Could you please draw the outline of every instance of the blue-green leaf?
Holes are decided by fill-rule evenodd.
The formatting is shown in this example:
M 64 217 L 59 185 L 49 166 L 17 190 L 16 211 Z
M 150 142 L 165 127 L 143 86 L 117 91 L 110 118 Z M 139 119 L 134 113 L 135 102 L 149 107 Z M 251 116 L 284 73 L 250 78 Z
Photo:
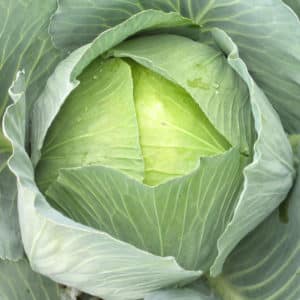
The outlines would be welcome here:
M 238 50 L 236 46 L 227 34 L 223 31 L 218 29 L 213 29 L 213 35 L 216 42 L 228 56 L 228 62 L 232 67 L 244 80 L 248 86 L 252 106 L 252 110 L 258 137 L 254 146 L 255 152 L 253 162 L 245 168 L 244 173 L 245 180 L 244 187 L 232 218 L 224 233 L 218 241 L 219 254 L 214 264 L 211 269 L 212 276 L 215 276 L 221 272 L 223 263 L 228 255 L 242 238 L 254 228 L 262 221 L 284 200 L 292 185 L 295 171 L 293 167 L 293 154 L 289 142 L 276 113 L 261 90 L 257 86 L 248 72 L 246 65 L 239 57 Z
M 115 170 L 98 166 L 94 166 L 62 170 L 56 182 L 49 189 L 46 194 L 55 206 L 76 221 L 110 234 L 116 238 L 127 242 L 139 248 L 160 256 L 174 256 L 179 264 L 186 269 L 207 271 L 217 255 L 216 243 L 229 221 L 241 187 L 242 179 L 242 170 L 245 164 L 236 148 L 226 153 L 215 157 L 201 158 L 196 170 L 184 177 L 172 180 L 155 187 L 146 186 Z
M 29 264 L 26 259 L 22 259 L 17 262 L 1 261 L 0 259 L 0 296 L 1 300 L 61 300 L 61 292 L 60 288 L 57 284 L 50 280 L 32 271 Z
M 288 197 L 278 209 L 251 233 L 239 244 L 226 261 L 222 275 L 212 281 L 212 286 L 216 288 L 224 300 L 298 300 L 300 297 L 300 231 L 300 168 L 298 168 L 298 175 L 293 188 Z
M 11 101 L 8 93 L 10 85 L 15 78 L 17 71 L 24 69 L 26 73 L 25 83 L 27 87 L 27 111 L 29 111 L 32 103 L 34 102 L 44 87 L 47 78 L 54 68 L 59 58 L 59 52 L 52 45 L 47 29 L 50 21 L 50 17 L 56 7 L 56 0 L 41 1 L 37 0 L 0 0 L 0 112 L 0 121 L 2 124 L 2 116 L 7 106 Z M 23 252 L 21 244 L 17 215 L 16 200 L 17 191 L 16 180 L 14 176 L 6 166 L 6 161 L 11 151 L 10 143 L 3 137 L 2 128 L 0 128 L 0 257 L 15 260 L 21 257 Z
M 16 180 L 14 175 L 10 171 L 7 165 L 7 161 L 9 154 L 0 156 L 0 258 L 3 259 L 17 260 L 23 256 L 23 248 L 21 242 L 19 227 L 17 208 L 17 193 Z
M 1 118 L 6 107 L 10 102 L 8 90 L 18 71 L 24 69 L 26 73 L 26 80 L 28 99 L 28 110 L 43 89 L 47 78 L 52 72 L 59 59 L 59 53 L 52 45 L 47 29 L 49 25 L 51 15 L 55 10 L 57 5 L 55 0 L 48 0 L 44 2 L 37 0 L 0 0 L 0 101 L 0 116 Z

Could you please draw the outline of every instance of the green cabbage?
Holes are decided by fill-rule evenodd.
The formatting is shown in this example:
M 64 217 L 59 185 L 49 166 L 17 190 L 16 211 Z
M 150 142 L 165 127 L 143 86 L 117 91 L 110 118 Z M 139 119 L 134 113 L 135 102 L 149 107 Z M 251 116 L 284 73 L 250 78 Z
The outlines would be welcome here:
M 300 140 L 300 50 L 299 1 L 286 1 L 288 5 L 276 0 L 253 1 L 135 0 L 0 0 L 0 234 L 0 298 L 12 300 L 50 299 L 55 300 L 85 299 L 124 300 L 142 299 L 147 300 L 185 299 L 190 300 L 298 300 L 300 296 L 300 232 L 299 204 L 300 186 L 299 168 Z

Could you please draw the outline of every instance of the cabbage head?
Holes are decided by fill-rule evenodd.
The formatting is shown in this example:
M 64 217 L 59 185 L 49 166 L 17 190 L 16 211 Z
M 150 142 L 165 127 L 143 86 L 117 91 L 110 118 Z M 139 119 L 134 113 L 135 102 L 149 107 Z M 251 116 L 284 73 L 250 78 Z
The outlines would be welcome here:
M 300 2 L 273 0 L 235 1 L 157 0 L 153 1 L 137 0 L 1 0 L 0 25 L 0 115 L 2 122 L 0 134 L 0 277 L 0 296 L 9 300 L 51 299 L 158 300 L 271 300 L 300 299 L 300 178 L 298 174 L 300 158 L 300 25 Z

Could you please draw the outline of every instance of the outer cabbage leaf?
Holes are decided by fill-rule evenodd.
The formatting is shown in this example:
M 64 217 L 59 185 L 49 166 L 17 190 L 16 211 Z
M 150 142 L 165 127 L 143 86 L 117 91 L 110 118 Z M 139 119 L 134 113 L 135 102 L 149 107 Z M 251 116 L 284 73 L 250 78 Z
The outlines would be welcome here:
M 10 171 L 7 165 L 7 160 L 10 154 L 2 155 L 0 153 L 0 259 L 10 259 L 15 260 L 23 256 L 23 248 L 21 244 L 21 238 L 19 228 L 18 216 L 17 211 L 17 195 L 16 180 L 14 176 Z
M 222 275 L 212 280 L 212 286 L 216 288 L 224 300 L 280 300 L 284 299 L 291 300 L 298 300 L 300 297 L 300 234 L 299 230 L 300 224 L 300 164 L 298 167 L 298 174 L 293 188 L 287 198 L 279 208 L 275 211 L 265 220 L 238 245 L 226 261 Z M 296 161 L 300 161 L 300 152 L 298 152 Z
M 44 3 L 37 0 L 1 0 L 0 3 L 0 67 L 0 116 L 2 116 L 6 107 L 10 102 L 8 90 L 17 72 L 21 69 L 26 69 L 26 80 L 28 97 L 27 101 L 31 104 L 37 97 L 43 89 L 47 78 L 52 72 L 58 60 L 58 51 L 53 48 L 47 29 L 49 25 L 50 17 L 58 5 L 55 0 L 50 0 Z
M 72 1 L 68 0 L 59 0 L 59 7 L 51 25 L 51 31 L 56 46 L 63 49 L 71 50 L 90 41 L 103 31 L 112 27 L 136 13 L 149 9 L 161 10 L 167 12 L 178 12 L 183 16 L 192 20 L 194 24 L 198 24 L 203 32 L 216 27 L 222 29 L 230 35 L 239 48 L 241 57 L 246 63 L 254 79 L 264 91 L 278 112 L 285 128 L 290 133 L 300 132 L 300 102 L 298 98 L 300 91 L 300 81 L 298 73 L 300 63 L 299 54 L 300 24 L 294 13 L 280 1 L 274 0 L 233 1 L 229 0 L 216 1 L 208 0 L 203 1 L 193 0 L 184 0 L 174 1 L 156 0 L 152 1 L 144 0 L 120 0 L 116 1 L 104 0 L 93 0 L 83 3 L 79 0 Z M 188 25 L 185 29 L 181 28 L 180 33 L 191 32 Z
M 241 187 L 242 179 L 242 169 L 245 164 L 236 148 L 224 154 L 210 158 L 201 158 L 197 169 L 185 177 L 172 180 L 153 188 L 144 185 L 115 170 L 97 166 L 91 166 L 73 169 L 62 169 L 57 180 L 49 189 L 46 194 L 66 215 L 79 222 L 106 232 L 139 248 L 161 256 L 174 256 L 179 264 L 186 269 L 208 271 L 217 255 L 217 241 L 230 219 L 234 205 Z
M 61 292 L 60 288 L 57 284 L 46 278 L 32 271 L 29 264 L 26 259 L 22 259 L 17 262 L 0 261 L 0 298 L 4 300 L 41 300 L 39 299 L 48 300 L 61 300 Z
M 50 16 L 55 10 L 57 5 L 55 0 L 42 1 L 36 0 L 0 0 L 0 107 L 0 122 L 7 106 L 11 101 L 8 94 L 9 88 L 18 70 L 22 69 L 26 69 L 27 101 L 28 111 L 31 105 L 43 89 L 47 78 L 52 72 L 59 58 L 59 52 L 52 45 L 47 29 L 50 20 Z M 6 166 L 6 160 L 11 150 L 8 142 L 4 140 L 1 127 L 0 130 L 0 229 L 0 258 L 12 259 L 15 260 L 19 258 L 23 255 L 23 250 L 21 244 L 17 218 L 16 199 L 17 190 L 14 177 Z
M 45 198 L 36 187 L 32 163 L 25 150 L 24 146 L 25 130 L 23 122 L 25 115 L 25 106 L 24 91 L 22 89 L 11 94 L 17 103 L 7 110 L 4 127 L 6 135 L 12 143 L 15 151 L 9 163 L 10 167 L 18 178 L 18 204 L 23 241 L 26 252 L 33 268 L 39 272 L 45 274 L 59 282 L 72 286 L 94 295 L 99 295 L 108 299 L 137 299 L 152 291 L 174 283 L 190 281 L 200 276 L 201 272 L 187 271 L 178 266 L 175 260 L 170 257 L 159 257 L 140 250 L 131 245 L 119 241 L 107 234 L 75 222 L 65 217 L 50 207 Z M 39 128 L 33 126 L 37 131 L 33 136 L 33 151 L 38 158 L 38 151 L 35 147 L 42 144 L 44 134 L 64 99 L 78 83 L 75 78 L 85 66 L 103 51 L 110 48 L 143 26 L 155 24 L 162 19 L 173 24 L 177 24 L 183 21 L 175 14 L 166 14 L 158 12 L 144 12 L 110 32 L 113 36 L 103 35 L 101 40 L 80 49 L 67 59 L 62 68 L 65 76 L 58 76 L 56 72 L 48 82 L 45 92 L 49 91 L 57 94 L 57 103 L 45 103 L 41 115 L 36 114 L 36 118 L 40 118 L 43 114 L 48 117 L 44 119 L 45 124 Z M 53 84 L 58 78 L 62 79 L 57 85 Z M 23 82 L 21 76 L 19 81 Z
M 237 47 L 230 38 L 224 31 L 215 28 L 212 33 L 216 41 L 221 48 L 228 56 L 228 62 L 232 67 L 244 80 L 248 85 L 254 118 L 258 137 L 254 147 L 255 152 L 253 162 L 245 168 L 244 173 L 245 179 L 244 188 L 234 212 L 232 219 L 225 231 L 218 242 L 219 255 L 211 269 L 212 276 L 215 276 L 222 271 L 222 266 L 227 256 L 237 243 L 269 214 L 273 211 L 276 206 L 285 198 L 289 190 L 292 185 L 294 173 L 293 162 L 293 153 L 285 133 L 281 125 L 280 120 L 265 96 L 255 83 L 249 74 L 246 65 L 239 57 Z M 273 134 L 275 129 L 278 135 Z M 274 164 L 277 159 L 278 163 Z

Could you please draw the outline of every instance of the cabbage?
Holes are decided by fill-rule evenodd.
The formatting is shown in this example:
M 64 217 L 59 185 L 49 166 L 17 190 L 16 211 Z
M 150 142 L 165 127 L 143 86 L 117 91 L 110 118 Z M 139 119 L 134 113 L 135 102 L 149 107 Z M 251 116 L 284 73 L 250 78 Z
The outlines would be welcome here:
M 0 291 L 2 298 L 15 300 L 44 299 L 94 299 L 100 297 L 105 300 L 143 299 L 147 300 L 192 299 L 226 300 L 299 299 L 300 272 L 299 247 L 299 205 L 300 117 L 299 48 L 300 30 L 297 3 L 289 3 L 291 7 L 277 1 L 185 1 L 63 0 L 31 1 L 0 0 L 1 7 L 0 56 L 0 114 L 2 121 L 0 136 L 0 268 L 2 276 Z

